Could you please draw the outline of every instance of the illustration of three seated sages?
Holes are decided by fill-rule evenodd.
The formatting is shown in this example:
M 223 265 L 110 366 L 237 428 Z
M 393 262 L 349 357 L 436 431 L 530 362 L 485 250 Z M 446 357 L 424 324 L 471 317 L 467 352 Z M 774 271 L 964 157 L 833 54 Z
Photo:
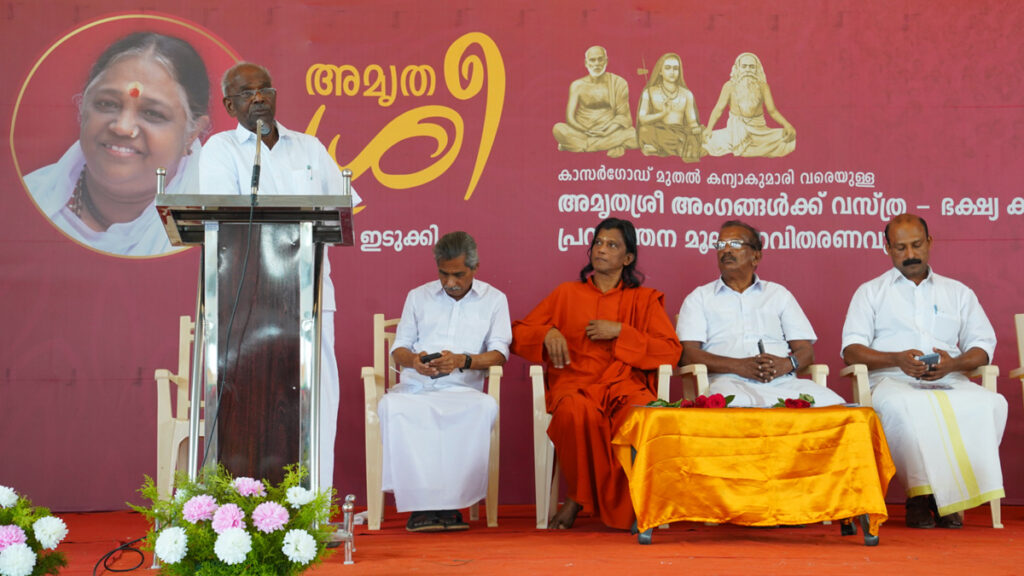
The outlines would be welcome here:
M 752 53 L 741 53 L 733 64 L 729 80 L 725 82 L 706 126 L 700 124 L 693 93 L 686 86 L 680 56 L 668 52 L 659 58 L 643 90 L 638 108 L 636 129 L 630 116 L 628 85 L 623 78 L 607 71 L 607 52 L 603 47 L 593 46 L 586 51 L 585 60 L 589 75 L 571 83 L 565 121 L 554 124 L 553 133 L 560 151 L 585 152 L 605 151 L 609 157 L 621 157 L 627 149 L 639 149 L 646 156 L 679 157 L 685 162 L 697 162 L 702 156 L 783 157 L 795 150 L 796 131 L 776 107 L 760 60 Z M 729 113 L 725 129 L 713 130 L 728 105 Z M 765 119 L 766 112 L 783 128 L 769 128 Z

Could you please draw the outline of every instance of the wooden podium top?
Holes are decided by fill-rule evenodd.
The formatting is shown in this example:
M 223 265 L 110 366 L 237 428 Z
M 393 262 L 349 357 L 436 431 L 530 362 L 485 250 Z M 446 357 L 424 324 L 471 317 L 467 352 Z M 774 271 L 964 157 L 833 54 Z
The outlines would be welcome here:
M 204 243 L 205 222 L 236 223 L 248 223 L 252 211 L 252 222 L 260 224 L 313 222 L 313 238 L 315 242 L 348 246 L 354 244 L 354 231 L 352 227 L 352 197 L 348 195 L 256 195 L 254 207 L 250 195 L 159 194 L 156 198 L 156 206 L 172 245 L 178 246 Z

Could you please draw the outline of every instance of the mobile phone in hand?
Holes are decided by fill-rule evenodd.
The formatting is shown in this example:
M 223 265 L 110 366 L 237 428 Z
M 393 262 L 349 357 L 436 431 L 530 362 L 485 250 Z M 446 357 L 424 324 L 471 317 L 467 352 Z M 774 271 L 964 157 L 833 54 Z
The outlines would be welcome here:
M 917 357 L 918 360 L 924 363 L 930 367 L 937 365 L 939 362 L 940 358 L 939 354 L 935 353 L 923 355 Z
M 425 364 L 441 357 L 441 353 L 431 353 L 433 354 L 428 354 L 420 357 L 420 362 Z

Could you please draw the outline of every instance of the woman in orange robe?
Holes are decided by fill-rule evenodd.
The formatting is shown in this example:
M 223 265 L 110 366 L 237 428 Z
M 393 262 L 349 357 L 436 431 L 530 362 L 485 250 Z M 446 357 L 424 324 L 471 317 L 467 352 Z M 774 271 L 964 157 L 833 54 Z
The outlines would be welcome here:
M 653 371 L 661 364 L 677 364 L 683 350 L 665 310 L 662 292 L 641 286 L 643 275 L 636 271 L 637 253 L 636 231 L 629 221 L 609 217 L 598 225 L 588 252 L 589 262 L 580 273 L 580 280 L 561 284 L 524 319 L 514 322 L 512 351 L 533 363 L 548 363 L 545 404 L 552 418 L 548 431 L 568 485 L 568 497 L 551 521 L 551 528 L 570 528 L 581 509 L 600 516 L 605 525 L 628 530 L 635 520 L 626 475 L 612 454 L 611 440 L 630 406 L 643 405 L 655 400 Z

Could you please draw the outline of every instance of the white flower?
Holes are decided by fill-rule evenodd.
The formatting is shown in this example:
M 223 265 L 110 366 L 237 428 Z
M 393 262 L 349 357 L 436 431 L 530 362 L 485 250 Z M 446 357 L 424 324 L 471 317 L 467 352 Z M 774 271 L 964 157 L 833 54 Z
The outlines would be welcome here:
M 282 551 L 293 563 L 306 564 L 315 558 L 317 551 L 317 547 L 315 539 L 306 530 L 294 529 L 287 532 L 283 540 Z
M 33 523 L 32 527 L 36 538 L 44 549 L 55 549 L 60 542 L 67 536 L 68 532 L 66 525 L 61 519 L 53 516 L 49 516 L 38 519 Z
M 238 564 L 245 560 L 252 547 L 252 541 L 251 537 L 244 529 L 238 528 L 228 528 L 219 535 L 214 546 L 214 551 L 217 557 L 226 564 L 231 565 Z
M 157 538 L 154 548 L 154 552 L 159 559 L 168 564 L 174 564 L 180 562 L 185 556 L 188 550 L 187 543 L 187 536 L 185 530 L 180 527 L 170 527 L 161 531 Z
M 0 573 L 4 576 L 30 576 L 36 563 L 36 555 L 27 544 L 21 543 L 8 545 L 3 551 L 0 551 Z
M 311 491 L 300 486 L 296 486 L 288 489 L 286 493 L 286 500 L 292 508 L 296 509 L 309 503 L 315 498 L 315 494 Z
M 18 497 L 15 491 L 9 487 L 0 485 L 0 508 L 11 508 L 16 504 Z

